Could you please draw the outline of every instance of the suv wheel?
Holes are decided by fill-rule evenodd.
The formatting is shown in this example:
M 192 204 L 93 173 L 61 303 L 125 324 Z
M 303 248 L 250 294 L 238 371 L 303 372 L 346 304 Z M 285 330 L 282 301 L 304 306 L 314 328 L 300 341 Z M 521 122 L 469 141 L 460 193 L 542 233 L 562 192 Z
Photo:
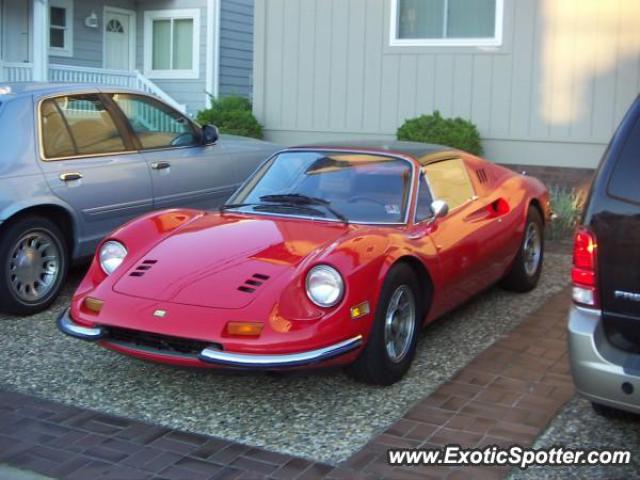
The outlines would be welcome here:
M 508 290 L 519 292 L 528 292 L 537 286 L 541 274 L 544 255 L 544 224 L 541 216 L 538 210 L 534 207 L 529 207 L 522 243 L 509 273 L 504 277 L 501 283 L 502 287 Z
M 9 313 L 21 315 L 30 315 L 46 309 L 57 297 L 62 287 L 68 269 L 69 255 L 64 236 L 59 228 L 50 220 L 40 217 L 25 217 L 10 224 L 3 232 L 0 238 L 0 310 Z

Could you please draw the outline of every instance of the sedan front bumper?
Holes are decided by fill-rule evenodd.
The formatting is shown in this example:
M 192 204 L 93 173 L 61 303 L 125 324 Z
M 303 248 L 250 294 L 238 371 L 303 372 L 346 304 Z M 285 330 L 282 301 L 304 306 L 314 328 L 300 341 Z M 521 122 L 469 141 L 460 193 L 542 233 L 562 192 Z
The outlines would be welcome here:
M 70 310 L 66 309 L 59 317 L 57 323 L 60 330 L 64 333 L 72 337 L 88 341 L 96 341 L 101 339 L 104 334 L 103 329 L 99 327 L 85 327 L 75 323 L 70 316 Z
M 214 345 L 205 348 L 193 359 L 204 363 L 224 367 L 253 369 L 254 370 L 263 369 L 267 370 L 293 368 L 322 363 L 353 351 L 362 346 L 363 342 L 362 334 L 352 338 L 321 348 L 300 352 L 284 354 L 248 354 L 227 352 Z M 64 333 L 73 337 L 87 341 L 97 341 L 101 340 L 108 344 L 110 340 L 106 330 L 100 327 L 85 327 L 74 322 L 67 309 L 60 316 L 58 320 L 58 327 Z M 119 342 L 114 343 L 132 352 L 138 350 L 135 345 L 126 345 Z M 164 352 L 156 352 L 166 358 L 170 356 Z M 145 353 L 152 353 L 151 349 L 145 349 Z

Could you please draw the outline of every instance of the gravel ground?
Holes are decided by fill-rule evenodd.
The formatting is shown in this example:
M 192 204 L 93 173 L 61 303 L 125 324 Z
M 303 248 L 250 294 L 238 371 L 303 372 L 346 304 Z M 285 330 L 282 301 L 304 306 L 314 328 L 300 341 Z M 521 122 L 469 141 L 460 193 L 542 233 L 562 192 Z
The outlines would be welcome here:
M 49 311 L 30 318 L 0 317 L 0 386 L 104 412 L 153 422 L 174 428 L 213 435 L 243 443 L 332 463 L 342 461 L 359 449 L 374 435 L 400 417 L 413 404 L 433 391 L 480 352 L 518 324 L 549 297 L 566 286 L 571 259 L 566 255 L 548 254 L 540 286 L 527 295 L 512 294 L 495 288 L 430 326 L 421 338 L 413 367 L 403 381 L 389 388 L 376 388 L 354 383 L 339 370 L 270 376 L 266 374 L 231 374 L 207 370 L 186 370 L 137 361 L 67 337 L 57 331 L 54 320 L 67 302 L 80 273 L 70 283 L 64 296 Z
M 640 456 L 636 453 L 640 443 L 640 416 L 631 416 L 625 420 L 603 418 L 594 413 L 589 402 L 576 396 L 552 422 L 544 434 L 540 436 L 534 445 L 535 448 L 549 448 L 555 446 L 562 446 L 566 448 L 608 449 L 617 448 L 625 448 L 631 450 L 631 464 L 622 466 L 574 467 L 556 467 L 542 466 L 529 468 L 525 470 L 513 470 L 509 480 L 550 479 L 584 479 L 588 478 L 611 479 L 625 479 L 640 478 Z

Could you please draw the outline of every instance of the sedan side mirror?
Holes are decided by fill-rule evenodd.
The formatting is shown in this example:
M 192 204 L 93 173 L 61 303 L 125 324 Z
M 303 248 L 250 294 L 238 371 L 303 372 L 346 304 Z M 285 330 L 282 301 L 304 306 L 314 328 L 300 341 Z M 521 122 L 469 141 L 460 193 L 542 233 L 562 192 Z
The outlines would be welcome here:
M 218 141 L 219 137 L 219 133 L 218 128 L 214 125 L 204 125 L 202 128 L 202 141 L 204 145 L 210 145 L 214 144 Z
M 435 200 L 431 205 L 431 209 L 433 213 L 433 220 L 447 216 L 449 212 L 449 207 L 446 201 L 442 200 Z

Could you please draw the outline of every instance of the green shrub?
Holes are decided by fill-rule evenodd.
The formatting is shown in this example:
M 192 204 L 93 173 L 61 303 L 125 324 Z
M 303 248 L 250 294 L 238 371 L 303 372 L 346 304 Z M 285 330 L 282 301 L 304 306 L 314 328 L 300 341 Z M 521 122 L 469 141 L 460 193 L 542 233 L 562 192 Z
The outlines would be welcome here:
M 468 121 L 461 118 L 443 118 L 439 111 L 434 111 L 432 115 L 423 115 L 419 117 L 407 120 L 397 131 L 397 136 L 398 140 L 404 140 L 440 144 L 455 148 L 477 155 L 482 155 L 483 151 L 479 133 L 475 125 Z
M 570 241 L 576 226 L 581 216 L 586 198 L 586 191 L 566 188 L 553 185 L 549 187 L 549 191 L 552 210 L 556 215 L 555 219 L 550 223 L 547 229 L 547 239 L 556 241 L 561 240 Z
M 243 97 L 235 96 L 231 96 L 216 99 L 212 98 L 210 108 L 199 111 L 197 115 L 197 121 L 201 124 L 212 124 L 217 126 L 221 133 L 224 133 L 262 139 L 263 135 L 262 127 L 253 115 L 251 101 Z

